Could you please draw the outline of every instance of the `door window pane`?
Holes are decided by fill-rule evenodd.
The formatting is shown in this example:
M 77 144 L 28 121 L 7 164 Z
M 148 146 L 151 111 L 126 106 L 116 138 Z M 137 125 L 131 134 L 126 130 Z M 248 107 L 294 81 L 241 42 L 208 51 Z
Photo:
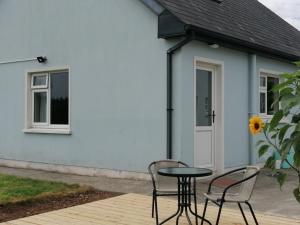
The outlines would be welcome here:
M 34 122 L 37 123 L 46 123 L 47 121 L 47 92 L 34 92 Z
M 212 110 L 212 73 L 209 71 L 201 70 L 197 70 L 196 75 L 196 126 L 211 126 L 212 124 L 212 116 L 211 118 Z
M 277 99 L 278 95 L 272 91 L 273 87 L 279 83 L 279 79 L 277 78 L 272 77 L 268 77 L 267 80 L 267 114 L 270 115 L 274 115 L 279 109 L 279 103 L 276 103 L 274 106 L 273 104 L 276 99 Z
M 51 103 L 50 107 L 51 115 L 51 124 L 58 125 L 65 125 L 69 124 L 69 83 L 68 72 L 59 72 L 57 73 L 52 73 L 50 74 L 51 84 Z
M 266 93 L 260 93 L 260 113 L 265 113 L 266 111 L 266 107 L 264 106 L 266 106 L 265 102 L 266 104 Z

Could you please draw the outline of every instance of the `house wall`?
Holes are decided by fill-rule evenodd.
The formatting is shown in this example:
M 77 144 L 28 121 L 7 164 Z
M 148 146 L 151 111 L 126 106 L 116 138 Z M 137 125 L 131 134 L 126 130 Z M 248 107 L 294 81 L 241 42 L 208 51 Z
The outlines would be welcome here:
M 251 61 L 248 53 L 233 50 L 221 47 L 217 49 L 210 48 L 207 44 L 194 41 L 190 44 L 184 47 L 178 54 L 180 58 L 178 67 L 175 73 L 175 106 L 174 114 L 175 132 L 176 154 L 183 160 L 192 165 L 194 161 L 194 94 L 193 86 L 194 78 L 194 57 L 196 56 L 224 62 L 224 156 L 224 164 L 225 168 L 236 167 L 246 165 L 250 163 L 250 153 L 248 124 L 249 116 L 249 93 L 250 65 Z M 256 109 L 259 110 L 259 70 L 264 69 L 282 72 L 292 72 L 297 68 L 289 63 L 257 56 L 256 63 L 257 72 L 256 81 L 255 104 L 257 105 Z M 254 152 L 255 162 L 261 162 L 257 155 L 256 149 L 252 149 Z M 250 113 L 258 114 L 258 111 Z
M 105 1 L 93 0 L 21 0 L 0 0 L 0 61 L 28 58 L 43 55 L 47 56 L 48 61 L 46 65 L 35 62 L 28 62 L 0 65 L 0 106 L 0 159 L 103 168 L 131 171 L 145 171 L 149 161 L 165 158 L 166 154 L 166 50 L 177 42 L 157 39 L 157 16 L 138 0 L 109 0 Z M 248 155 L 248 83 L 249 63 L 248 54 L 224 48 L 214 49 L 210 48 L 204 43 L 192 42 L 174 54 L 174 157 L 193 164 L 194 123 L 193 86 L 193 64 L 194 56 L 209 58 L 224 61 L 224 81 L 225 168 L 248 164 L 249 159 Z M 25 71 L 65 66 L 70 67 L 71 110 L 71 135 L 39 134 L 24 133 L 25 101 Z M 258 57 L 258 65 L 285 70 L 289 65 Z
M 286 73 L 284 72 L 290 73 L 294 72 L 297 68 L 293 65 L 285 62 L 258 56 L 260 57 L 257 57 L 257 73 L 259 76 L 261 70 L 273 71 L 279 73 Z M 266 160 L 268 158 L 269 154 L 266 154 L 260 158 L 259 157 L 256 153 L 255 158 L 256 162 L 262 162 Z M 253 138 L 254 145 L 252 146 L 255 146 L 255 143 L 259 140 L 263 140 L 264 139 L 264 135 L 263 134 L 259 134 Z M 259 80 L 257 80 L 257 88 L 256 92 L 259 93 Z M 259 110 L 259 101 L 257 101 L 257 110 Z M 256 152 L 257 154 L 258 147 L 254 147 Z M 269 153 L 271 154 L 274 151 L 270 150 Z M 256 99 L 259 99 L 259 95 L 257 95 Z
M 175 139 L 178 140 L 177 147 L 183 160 L 193 164 L 194 146 L 194 92 L 193 88 L 194 76 L 194 56 L 207 58 L 224 62 L 224 135 L 225 167 L 231 167 L 240 165 L 244 165 L 248 163 L 248 132 L 247 128 L 248 114 L 248 54 L 224 48 L 214 49 L 210 48 L 207 44 L 195 41 L 183 48 L 180 53 L 181 68 L 180 73 L 176 73 L 176 78 L 177 98 L 175 110 L 175 114 L 178 119 L 175 119 L 179 128 Z
M 0 5 L 0 61 L 28 58 L 46 54 L 48 60 L 47 64 L 43 65 L 36 62 L 31 62 L 0 65 L 0 102 L 1 108 L 0 125 L 0 158 L 18 160 L 114 169 L 133 171 L 144 171 L 150 161 L 166 157 L 166 50 L 173 44 L 157 38 L 157 16 L 138 0 L 110 0 L 106 1 L 90 0 L 42 0 L 1 0 Z M 29 134 L 23 133 L 24 123 L 25 70 L 61 67 L 66 65 L 70 66 L 71 108 L 71 135 L 37 134 Z

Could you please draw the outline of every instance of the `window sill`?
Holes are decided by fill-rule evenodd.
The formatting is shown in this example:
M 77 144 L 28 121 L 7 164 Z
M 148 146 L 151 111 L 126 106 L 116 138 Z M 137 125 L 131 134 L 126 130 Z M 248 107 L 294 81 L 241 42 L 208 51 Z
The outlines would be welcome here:
M 72 133 L 70 129 L 52 129 L 48 128 L 50 129 L 40 128 L 26 128 L 28 129 L 23 129 L 23 132 L 26 133 L 35 133 L 39 134 L 37 133 L 44 134 L 56 134 L 67 135 L 71 135 L 71 133 Z

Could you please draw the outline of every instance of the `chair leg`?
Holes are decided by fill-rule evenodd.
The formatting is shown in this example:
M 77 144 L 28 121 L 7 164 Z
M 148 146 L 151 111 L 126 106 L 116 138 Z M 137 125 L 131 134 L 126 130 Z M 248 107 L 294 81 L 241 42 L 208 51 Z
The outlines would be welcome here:
M 155 208 L 154 204 L 155 200 L 154 196 L 154 192 L 153 191 L 152 198 L 152 218 L 154 218 L 154 206 Z
M 246 224 L 247 225 L 249 225 L 247 219 L 245 215 L 242 207 L 240 203 L 237 203 L 241 212 L 243 217 Z
M 208 205 L 208 201 L 209 201 L 206 197 L 206 199 L 203 211 L 202 220 L 201 225 L 203 225 L 205 216 L 206 214 L 207 207 Z
M 248 205 L 248 206 L 250 210 L 256 225 L 259 225 L 257 220 L 253 209 L 250 203 L 248 202 L 245 203 Z
M 218 225 L 220 220 L 221 213 L 223 206 L 224 202 L 222 200 L 219 206 L 219 210 L 217 218 L 216 225 Z
M 155 209 L 156 223 L 158 225 L 159 224 L 158 213 L 158 207 L 157 200 L 157 196 L 155 193 Z
M 197 206 L 197 200 L 196 185 L 196 180 L 194 177 L 193 182 L 193 190 L 194 200 L 195 214 L 198 215 L 198 212 L 197 209 L 198 211 Z M 195 217 L 196 221 L 196 225 L 198 225 L 198 218 L 197 216 Z

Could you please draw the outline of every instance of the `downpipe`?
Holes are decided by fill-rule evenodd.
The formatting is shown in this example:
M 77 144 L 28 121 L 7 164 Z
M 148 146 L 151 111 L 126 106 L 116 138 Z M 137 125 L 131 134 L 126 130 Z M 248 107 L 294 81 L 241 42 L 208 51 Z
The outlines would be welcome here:
M 173 105 L 173 56 L 176 51 L 180 49 L 187 44 L 195 39 L 195 36 L 192 32 L 192 34 L 186 37 L 167 51 L 167 159 L 172 159 L 173 157 L 173 138 L 172 140 L 173 134 L 173 110 L 174 112 Z

